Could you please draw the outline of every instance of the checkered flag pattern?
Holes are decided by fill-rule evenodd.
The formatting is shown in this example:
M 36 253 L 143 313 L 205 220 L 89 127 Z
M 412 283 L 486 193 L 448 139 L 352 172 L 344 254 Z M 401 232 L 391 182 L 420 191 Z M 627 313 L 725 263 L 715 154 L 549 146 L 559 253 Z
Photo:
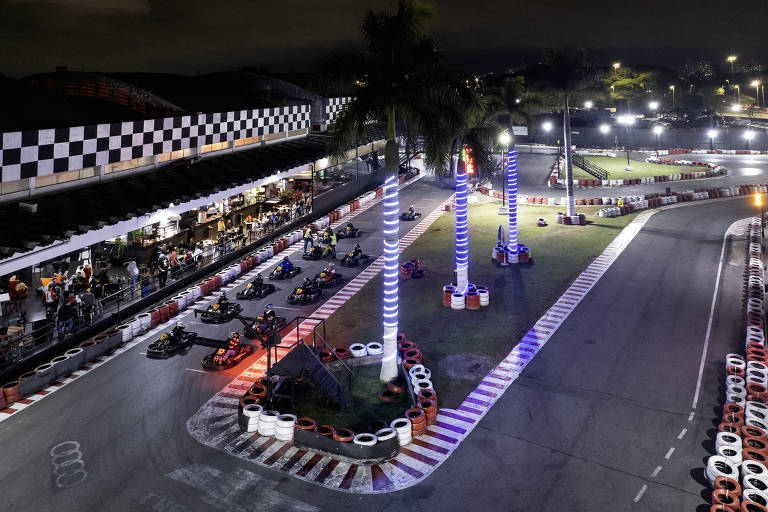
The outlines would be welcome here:
M 334 122 L 336 118 L 342 110 L 346 108 L 347 104 L 351 102 L 355 98 L 351 97 L 334 97 L 332 98 L 328 98 L 328 102 L 325 107 L 325 117 L 327 122 L 330 123 Z
M 244 110 L 222 113 L 199 114 L 157 119 L 122 122 L 85 126 L 3 133 L 0 137 L 0 182 L 5 182 L 96 166 L 233 140 L 310 128 L 310 104 L 252 110 Z

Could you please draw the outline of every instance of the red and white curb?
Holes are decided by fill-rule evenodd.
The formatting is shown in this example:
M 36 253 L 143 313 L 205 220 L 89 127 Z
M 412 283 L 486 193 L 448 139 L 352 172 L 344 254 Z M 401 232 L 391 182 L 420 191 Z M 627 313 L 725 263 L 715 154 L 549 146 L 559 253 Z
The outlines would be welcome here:
M 240 396 L 266 371 L 266 356 L 262 357 L 202 407 L 187 423 L 189 433 L 203 444 L 235 456 L 333 490 L 361 494 L 387 493 L 412 486 L 423 480 L 448 458 L 522 372 L 527 365 L 651 218 L 660 211 L 702 203 L 678 203 L 640 213 L 577 278 L 560 298 L 523 337 L 511 352 L 490 372 L 456 409 L 439 409 L 435 425 L 429 427 L 426 434 L 414 439 L 412 443 L 402 448 L 395 458 L 380 464 L 360 465 L 294 447 L 291 443 L 253 433 L 242 433 L 237 424 L 237 409 Z M 383 268 L 378 260 L 310 316 L 326 318 L 358 291 Z M 427 229 L 443 212 L 442 205 L 402 238 L 401 251 Z M 731 200 L 739 197 L 728 197 L 711 201 Z M 313 324 L 306 327 L 309 334 Z
M 84 375 L 96 369 L 148 339 L 153 339 L 160 333 L 193 314 L 191 310 L 186 311 L 153 328 L 140 336 L 117 348 L 110 354 L 104 355 L 72 373 L 59 379 L 48 387 L 11 404 L 0 410 L 0 423 L 6 419 L 70 384 Z M 255 277 L 257 273 L 262 272 L 275 265 L 285 257 L 303 250 L 303 240 L 293 244 L 286 249 L 223 286 L 220 290 L 209 296 L 198 299 L 193 307 L 206 307 L 221 294 Z M 382 195 L 346 215 L 330 226 L 337 227 L 382 201 Z M 409 186 L 425 176 L 421 173 L 400 185 L 400 189 Z

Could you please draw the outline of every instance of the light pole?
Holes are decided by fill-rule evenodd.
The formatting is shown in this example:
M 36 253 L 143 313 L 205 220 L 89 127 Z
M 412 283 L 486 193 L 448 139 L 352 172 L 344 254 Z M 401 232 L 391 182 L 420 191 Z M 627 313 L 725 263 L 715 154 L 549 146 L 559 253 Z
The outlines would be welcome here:
M 714 140 L 718 134 L 717 130 L 712 129 L 708 131 L 708 135 L 710 139 L 710 142 L 711 150 L 714 151 Z
M 756 91 L 756 94 L 755 103 L 759 108 L 759 88 L 761 84 L 758 80 L 754 80 L 751 84 L 751 86 L 755 87 Z
M 654 115 L 656 115 L 659 107 L 659 102 L 657 101 L 650 101 L 648 105 L 649 109 L 654 112 Z
M 502 169 L 505 169 L 504 154 L 505 149 L 508 153 L 511 139 L 509 132 L 505 131 L 499 135 L 499 142 L 503 147 L 500 155 L 501 159 Z M 503 190 L 502 197 L 502 206 L 505 206 L 505 202 L 506 190 L 505 188 L 506 180 L 502 180 L 502 185 Z
M 672 108 L 674 111 L 675 107 L 675 85 L 670 85 L 669 87 L 672 92 Z
M 663 131 L 663 126 L 659 125 L 655 125 L 652 130 L 656 138 L 656 149 L 658 152 L 659 148 L 660 137 Z
M 739 84 L 735 84 L 734 87 L 736 88 L 737 94 L 737 104 L 741 104 L 740 97 L 740 86 Z
M 625 145 L 627 160 L 627 165 L 626 170 L 631 171 L 632 169 L 630 161 L 629 149 L 630 133 L 630 126 L 634 123 L 635 119 L 633 115 L 628 114 L 617 117 L 618 123 L 626 127 L 626 139 Z
M 547 121 L 545 121 L 542 125 L 543 130 L 546 132 L 547 136 L 547 146 L 548 146 L 550 142 L 549 135 L 551 130 L 553 126 L 551 122 Z
M 747 150 L 750 150 L 750 143 L 753 138 L 754 138 L 755 132 L 751 130 L 747 130 L 744 134 L 744 138 L 746 139 L 747 146 Z
M 621 63 L 619 62 L 614 62 L 612 65 L 612 66 L 615 71 L 619 69 L 621 67 Z
M 734 71 L 734 61 L 736 61 L 737 57 L 738 56 L 733 55 L 729 55 L 726 60 L 729 62 L 730 62 L 731 70 L 731 75 L 733 75 Z
M 610 131 L 610 126 L 607 124 L 604 123 L 599 126 L 599 130 L 602 136 L 605 137 Z
M 584 115 L 586 121 L 588 118 L 588 112 L 593 106 L 593 102 L 589 100 L 588 100 L 584 102 L 585 112 L 584 111 L 585 117 Z

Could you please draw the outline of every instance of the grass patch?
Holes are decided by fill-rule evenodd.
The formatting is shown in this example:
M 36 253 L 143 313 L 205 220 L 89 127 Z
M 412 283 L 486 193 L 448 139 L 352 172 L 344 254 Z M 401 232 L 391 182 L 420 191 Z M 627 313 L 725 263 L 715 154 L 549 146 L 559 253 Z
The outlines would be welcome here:
M 498 202 L 470 204 L 470 282 L 489 286 L 491 305 L 478 311 L 454 311 L 442 305 L 442 287 L 453 280 L 454 214 L 445 213 L 403 253 L 401 260 L 418 258 L 427 275 L 423 279 L 400 281 L 400 330 L 423 351 L 425 365 L 430 368 L 441 407 L 456 407 L 498 361 L 506 355 L 532 325 L 559 297 L 576 277 L 634 217 L 603 218 L 595 217 L 596 207 L 578 207 L 590 219 L 587 227 L 556 225 L 554 219 L 557 210 L 550 207 L 526 205 L 519 206 L 520 242 L 531 247 L 534 263 L 498 268 L 491 261 L 491 253 L 496 241 L 498 226 L 506 223 L 506 218 L 498 215 Z M 326 321 L 329 343 L 346 347 L 351 343 L 381 340 L 381 277 L 380 273 Z M 545 217 L 550 225 L 543 228 L 535 227 L 536 217 Z
M 609 179 L 640 178 L 661 175 L 684 173 L 699 172 L 704 168 L 693 166 L 674 166 L 661 164 L 657 164 L 631 159 L 632 171 L 625 171 L 627 163 L 626 157 L 620 154 L 616 157 L 598 156 L 585 156 L 584 158 L 598 165 L 610 173 Z M 594 179 L 594 176 L 573 165 L 573 171 L 574 179 Z
M 311 378 L 297 381 L 295 389 L 296 401 L 294 410 L 296 415 L 300 417 L 308 416 L 315 419 L 318 425 L 328 424 L 338 428 L 349 428 L 358 433 L 368 431 L 368 426 L 373 420 L 382 419 L 388 423 L 397 418 L 402 417 L 407 409 L 411 407 L 409 393 L 398 394 L 393 402 L 382 402 L 378 397 L 378 393 L 386 386 L 379 381 L 380 366 L 376 364 L 353 366 L 353 377 L 350 392 L 350 401 L 342 411 L 335 403 L 329 402 L 322 390 L 317 388 Z M 342 383 L 347 382 L 342 372 L 334 374 Z

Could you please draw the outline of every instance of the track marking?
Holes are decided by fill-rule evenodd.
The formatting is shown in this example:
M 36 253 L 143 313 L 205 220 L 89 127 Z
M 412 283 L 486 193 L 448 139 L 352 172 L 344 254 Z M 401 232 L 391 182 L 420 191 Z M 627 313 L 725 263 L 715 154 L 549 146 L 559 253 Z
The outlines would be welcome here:
M 639 501 L 648 488 L 647 484 L 644 484 L 641 488 L 637 495 L 635 496 L 633 500 L 635 503 L 639 502 Z
M 687 432 L 687 429 L 685 428 L 683 428 L 677 438 L 679 440 L 683 439 L 683 438 Z
M 213 373 L 204 370 L 196 369 L 186 368 L 186 370 L 201 373 Z
M 651 478 L 655 478 L 659 473 L 662 469 L 662 466 L 657 466 L 651 474 L 650 476 Z
M 675 450 L 675 448 L 674 447 L 670 447 L 664 458 L 668 461 Z
M 688 420 L 688 422 L 692 422 L 695 414 L 695 412 L 691 412 L 689 415 Z

